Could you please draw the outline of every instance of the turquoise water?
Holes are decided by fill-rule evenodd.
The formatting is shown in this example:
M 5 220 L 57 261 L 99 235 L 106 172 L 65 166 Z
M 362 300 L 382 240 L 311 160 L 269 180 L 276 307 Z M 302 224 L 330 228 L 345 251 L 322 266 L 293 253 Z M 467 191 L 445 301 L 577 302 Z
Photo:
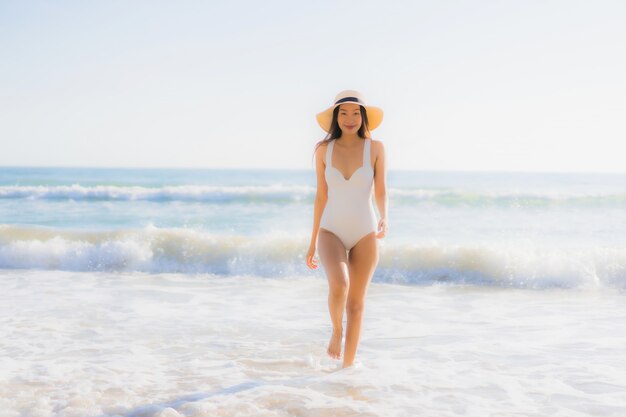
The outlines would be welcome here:
M 302 256 L 310 241 L 315 190 L 314 170 L 206 170 L 182 169 L 22 168 L 0 167 L 0 267 L 87 270 L 122 270 L 231 273 L 259 275 L 318 274 L 305 268 Z M 626 280 L 626 174 L 606 174 L 389 171 L 388 178 L 390 231 L 381 243 L 382 259 L 374 280 L 404 283 L 426 283 L 436 281 L 568 287 L 598 282 L 621 286 Z

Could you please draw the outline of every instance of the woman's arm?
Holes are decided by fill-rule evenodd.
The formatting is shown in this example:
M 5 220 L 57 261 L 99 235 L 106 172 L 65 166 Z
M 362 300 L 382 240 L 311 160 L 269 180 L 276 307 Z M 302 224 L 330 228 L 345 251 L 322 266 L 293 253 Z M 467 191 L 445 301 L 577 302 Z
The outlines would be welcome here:
M 378 225 L 378 230 L 377 237 L 380 238 L 384 237 L 387 231 L 388 199 L 386 187 L 386 159 L 384 146 L 382 142 L 378 141 L 372 141 L 376 146 L 376 153 L 377 155 L 374 167 L 374 194 L 380 217 Z
M 312 229 L 311 245 L 316 245 L 322 213 L 326 204 L 328 196 L 328 189 L 325 177 L 325 162 L 324 158 L 326 147 L 327 145 L 318 147 L 315 154 L 317 187 L 314 208 L 313 231 Z
M 327 201 L 328 195 L 328 189 L 324 174 L 325 170 L 325 158 L 324 158 L 327 145 L 318 147 L 315 154 L 317 186 L 316 195 L 314 205 L 314 213 L 312 235 L 309 248 L 307 255 L 307 265 L 313 269 L 317 268 L 313 259 L 316 249 L 321 217 Z

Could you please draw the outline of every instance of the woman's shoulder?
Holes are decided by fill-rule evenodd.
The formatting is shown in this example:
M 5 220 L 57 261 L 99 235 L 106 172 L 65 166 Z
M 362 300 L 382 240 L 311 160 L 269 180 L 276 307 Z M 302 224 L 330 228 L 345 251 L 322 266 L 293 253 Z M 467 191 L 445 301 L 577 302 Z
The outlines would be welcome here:
M 382 141 L 376 139 L 370 138 L 371 140 L 371 145 L 373 149 L 384 149 L 384 145 Z
M 321 141 L 317 143 L 315 148 L 317 152 L 318 151 L 321 149 L 326 149 L 328 146 L 329 142 L 323 141 Z
M 323 158 L 324 156 L 327 148 L 328 146 L 328 142 L 326 142 L 320 141 L 317 145 L 316 143 L 315 151 L 314 153 L 316 157 L 324 159 Z

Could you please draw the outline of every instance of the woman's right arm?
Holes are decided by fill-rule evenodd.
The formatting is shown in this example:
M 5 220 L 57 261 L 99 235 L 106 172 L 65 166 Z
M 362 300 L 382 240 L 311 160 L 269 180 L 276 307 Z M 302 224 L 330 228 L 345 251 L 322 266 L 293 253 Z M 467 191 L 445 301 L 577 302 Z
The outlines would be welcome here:
M 316 168 L 316 176 L 317 180 L 316 195 L 314 205 L 314 214 L 312 234 L 309 249 L 307 255 L 307 264 L 309 268 L 316 269 L 317 267 L 316 263 L 313 259 L 316 249 L 321 217 L 327 201 L 328 195 L 328 190 L 324 172 L 325 172 L 325 159 L 324 157 L 327 145 L 318 147 L 315 154 Z

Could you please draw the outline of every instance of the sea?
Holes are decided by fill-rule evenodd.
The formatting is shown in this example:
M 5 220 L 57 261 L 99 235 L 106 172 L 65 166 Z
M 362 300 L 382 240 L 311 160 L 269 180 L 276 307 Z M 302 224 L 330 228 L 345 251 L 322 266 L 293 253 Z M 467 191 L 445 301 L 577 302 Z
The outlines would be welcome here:
M 328 286 L 323 268 L 309 270 L 304 261 L 313 230 L 314 170 L 0 167 L 0 416 L 156 416 L 478 416 L 482 417 L 563 416 L 626 416 L 626 173 L 388 171 L 388 235 L 380 241 L 380 260 L 367 293 L 359 347 L 354 365 L 346 368 L 325 354 L 332 328 L 327 304 Z

